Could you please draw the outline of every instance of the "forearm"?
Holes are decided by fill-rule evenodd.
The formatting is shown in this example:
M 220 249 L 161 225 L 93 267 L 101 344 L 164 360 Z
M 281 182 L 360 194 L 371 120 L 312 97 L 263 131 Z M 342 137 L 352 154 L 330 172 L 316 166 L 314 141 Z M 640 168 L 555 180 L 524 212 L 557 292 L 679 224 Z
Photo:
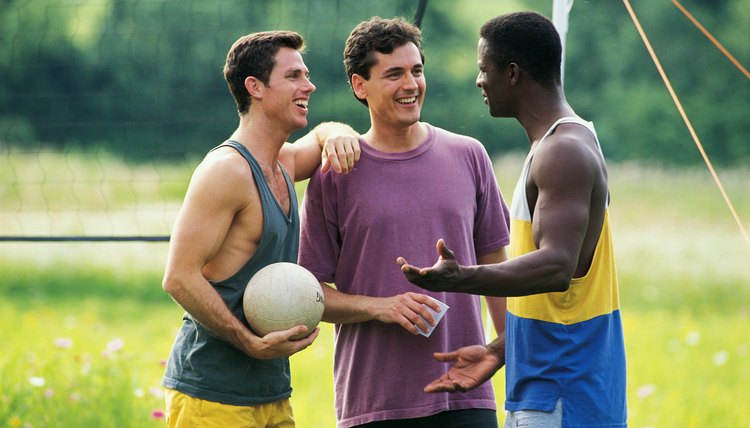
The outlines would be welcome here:
M 325 303 L 325 307 L 322 320 L 326 322 L 338 324 L 346 324 L 364 322 L 369 321 L 374 319 L 373 315 L 369 309 L 368 301 L 375 299 L 365 296 L 350 295 L 339 291 L 327 284 L 320 283 L 324 291 Z
M 327 140 L 334 137 L 341 136 L 350 136 L 354 137 L 358 135 L 350 126 L 342 123 L 334 122 L 323 122 L 315 127 L 309 132 L 291 145 L 294 156 L 294 168 L 295 172 L 294 177 L 295 181 L 300 181 L 310 178 L 317 167 L 321 164 L 323 151 Z
M 505 297 L 498 297 L 486 296 L 485 298 L 490 316 L 497 335 L 504 333 L 506 324 L 506 314 L 507 310 L 506 299 Z
M 457 288 L 451 290 L 488 296 L 505 297 L 529 295 L 550 292 L 557 292 L 566 291 L 569 286 L 573 271 L 569 264 L 559 258 L 551 257 L 550 251 L 537 251 L 497 264 L 461 267 L 461 279 Z
M 177 303 L 198 322 L 204 327 L 219 337 L 227 341 L 240 350 L 251 356 L 255 356 L 251 345 L 253 338 L 257 338 L 238 318 L 233 315 L 214 288 L 201 276 L 200 278 L 184 279 L 180 280 L 175 278 L 165 279 L 164 288 Z
M 505 363 L 506 336 L 504 331 L 501 333 L 497 335 L 499 336 L 485 347 L 488 352 L 498 357 L 499 363 L 497 369 L 501 368 Z

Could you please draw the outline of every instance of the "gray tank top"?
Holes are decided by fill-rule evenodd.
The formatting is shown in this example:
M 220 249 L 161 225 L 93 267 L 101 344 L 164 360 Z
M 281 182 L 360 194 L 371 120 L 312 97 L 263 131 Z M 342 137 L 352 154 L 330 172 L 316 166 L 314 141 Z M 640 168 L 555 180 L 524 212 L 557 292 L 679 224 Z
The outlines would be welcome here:
M 291 395 L 290 371 L 288 358 L 261 360 L 250 357 L 206 329 L 186 313 L 169 357 L 162 385 L 194 397 L 220 403 L 243 406 L 261 404 L 287 398 Z M 263 267 L 274 262 L 297 262 L 300 226 L 296 194 L 293 182 L 282 167 L 290 199 L 290 211 L 289 216 L 284 212 L 268 186 L 259 164 L 246 148 L 238 142 L 229 140 L 216 148 L 229 146 L 238 151 L 249 163 L 261 200 L 263 215 L 263 233 L 257 250 L 243 267 L 228 279 L 212 284 L 235 316 L 247 325 L 242 308 L 242 299 L 245 287 L 252 276 Z

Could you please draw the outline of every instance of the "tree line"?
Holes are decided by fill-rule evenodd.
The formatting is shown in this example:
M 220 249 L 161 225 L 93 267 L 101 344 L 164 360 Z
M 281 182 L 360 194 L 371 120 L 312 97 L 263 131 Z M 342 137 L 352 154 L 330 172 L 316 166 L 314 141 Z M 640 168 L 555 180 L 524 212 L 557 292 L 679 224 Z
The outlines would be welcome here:
M 104 149 L 136 159 L 170 158 L 201 154 L 224 139 L 237 124 L 236 110 L 221 73 L 226 54 L 234 39 L 250 32 L 275 29 L 300 31 L 309 46 L 305 58 L 317 90 L 310 103 L 310 125 L 326 120 L 346 121 L 364 133 L 369 123 L 368 111 L 352 97 L 342 66 L 343 42 L 356 23 L 372 16 L 413 18 L 418 2 L 407 0 L 219 0 L 208 2 L 197 0 L 101 0 L 96 2 L 63 0 L 0 1 L 0 145 L 23 151 L 47 147 L 64 150 Z M 605 153 L 611 160 L 634 159 L 683 165 L 702 161 L 622 2 L 577 1 L 572 8 L 566 41 L 565 84 L 568 100 L 583 117 L 596 123 Z M 669 2 L 631 1 L 711 161 L 724 165 L 747 164 L 750 159 L 750 81 L 676 8 Z M 444 128 L 480 139 L 492 155 L 526 150 L 526 137 L 513 121 L 491 119 L 474 83 L 476 75 L 476 43 L 480 24 L 498 13 L 523 9 L 535 10 L 551 17 L 551 0 L 517 1 L 498 6 L 489 2 L 466 0 L 451 2 L 429 0 L 422 22 L 428 88 L 422 119 Z M 746 67 L 748 61 L 747 30 L 750 26 L 750 3 L 744 0 L 683 1 L 683 5 Z

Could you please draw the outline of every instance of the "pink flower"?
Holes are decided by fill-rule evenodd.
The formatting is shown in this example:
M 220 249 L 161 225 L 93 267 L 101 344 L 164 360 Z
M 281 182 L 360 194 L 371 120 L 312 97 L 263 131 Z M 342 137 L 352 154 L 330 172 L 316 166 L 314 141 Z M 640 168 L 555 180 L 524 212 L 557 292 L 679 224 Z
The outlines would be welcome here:
M 165 415 L 165 414 L 162 410 L 158 409 L 156 409 L 151 412 L 151 417 L 154 419 L 159 420 L 164 419 Z
M 652 384 L 647 384 L 639 387 L 637 391 L 637 395 L 639 399 L 644 399 L 653 394 L 656 392 L 656 386 Z
M 107 349 L 110 353 L 114 353 L 120 350 L 124 347 L 124 340 L 121 338 L 117 338 L 107 343 Z
M 59 337 L 54 340 L 54 343 L 56 347 L 64 349 L 68 349 L 72 347 L 73 343 L 72 339 L 64 337 Z

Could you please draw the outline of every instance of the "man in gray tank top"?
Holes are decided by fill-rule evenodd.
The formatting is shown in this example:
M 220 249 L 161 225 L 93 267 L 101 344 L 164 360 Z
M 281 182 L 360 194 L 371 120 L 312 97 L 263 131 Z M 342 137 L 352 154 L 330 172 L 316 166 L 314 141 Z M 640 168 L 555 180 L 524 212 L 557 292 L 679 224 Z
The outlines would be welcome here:
M 299 239 L 299 220 L 294 182 L 308 178 L 323 160 L 322 170 L 332 169 L 338 173 L 348 173 L 359 156 L 358 134 L 343 124 L 324 123 L 293 144 L 285 143 L 292 132 L 307 126 L 308 100 L 315 89 L 301 55 L 305 45 L 300 34 L 286 31 L 272 31 L 251 34 L 238 39 L 229 51 L 224 69 L 224 75 L 239 111 L 239 125 L 227 141 L 210 151 L 194 172 L 172 234 L 163 287 L 186 312 L 171 351 L 162 383 L 166 390 L 168 426 L 294 426 L 289 399 L 291 392 L 289 356 L 308 347 L 318 335 L 317 328 L 304 339 L 292 340 L 293 336 L 307 332 L 304 325 L 258 337 L 250 330 L 242 310 L 242 298 L 247 281 L 262 267 L 275 262 L 296 262 Z M 327 139 L 329 132 L 340 136 Z

